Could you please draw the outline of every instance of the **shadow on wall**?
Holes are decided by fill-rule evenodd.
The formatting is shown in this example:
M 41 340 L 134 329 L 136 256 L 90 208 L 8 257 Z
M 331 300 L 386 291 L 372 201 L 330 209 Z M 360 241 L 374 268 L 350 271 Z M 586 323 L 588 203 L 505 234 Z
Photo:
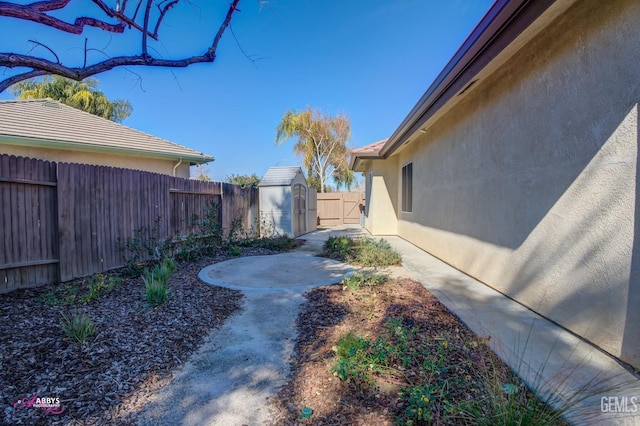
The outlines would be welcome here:
M 532 42 L 461 101 L 444 119 L 437 122 L 421 138 L 431 160 L 414 169 L 414 187 L 426 195 L 414 201 L 414 215 L 422 210 L 431 212 L 420 223 L 426 226 L 466 236 L 506 248 L 517 249 L 548 214 L 598 153 L 638 100 L 637 63 L 632 59 L 622 59 L 616 50 L 636 49 L 637 32 L 629 27 L 638 14 L 638 10 L 627 10 L 632 18 L 620 17 L 626 12 L 618 6 L 605 10 L 597 1 L 585 1 L 574 6 L 572 11 Z M 565 31 L 563 26 L 578 26 L 576 31 Z M 586 35 L 579 25 L 591 26 Z M 409 144 L 407 152 L 416 148 Z
M 640 331 L 640 222 L 640 147 L 640 115 L 640 108 L 637 103 L 636 108 L 638 112 L 639 118 L 636 131 L 637 138 L 636 173 L 635 185 L 634 234 L 632 250 L 632 258 L 629 279 L 629 288 L 627 297 L 627 301 L 624 332 L 621 351 L 623 360 L 639 356 L 640 352 L 640 339 L 638 335 Z M 639 361 L 636 366 L 640 365 Z
M 634 25 L 640 17 L 640 8 L 630 2 L 616 2 L 613 8 L 603 8 L 597 1 L 578 2 L 569 13 L 512 60 L 513 68 L 506 67 L 477 89 L 462 111 L 472 111 L 449 130 L 433 129 L 434 136 L 422 156 L 432 163 L 413 172 L 427 176 L 420 200 L 414 199 L 414 207 L 425 210 L 419 225 L 446 232 L 444 249 L 426 241 L 428 250 L 448 262 L 591 341 L 640 369 L 640 276 L 639 207 L 638 106 L 640 99 L 637 57 L 620 57 L 619 51 L 629 49 L 639 40 Z M 588 33 L 559 31 L 573 19 L 589 28 Z M 532 70 L 520 69 L 519 63 L 533 63 Z

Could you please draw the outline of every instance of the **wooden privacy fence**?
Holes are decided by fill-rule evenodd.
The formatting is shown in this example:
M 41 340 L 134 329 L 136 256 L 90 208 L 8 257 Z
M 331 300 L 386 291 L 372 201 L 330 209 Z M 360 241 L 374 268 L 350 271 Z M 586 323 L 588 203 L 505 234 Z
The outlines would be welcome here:
M 330 193 L 317 193 L 317 204 L 318 226 L 333 226 L 345 224 L 359 224 L 361 215 L 361 206 L 364 206 L 364 193 L 356 192 L 334 192 Z
M 122 252 L 117 248 L 117 243 L 131 237 L 134 229 L 157 227 L 157 234 L 160 239 L 173 238 L 178 234 L 185 235 L 193 228 L 195 217 L 203 218 L 212 207 L 223 230 L 229 230 L 234 221 L 246 229 L 252 226 L 258 211 L 257 190 L 244 190 L 234 185 L 185 179 L 147 172 L 109 167 L 51 162 L 0 154 L 0 294 L 15 289 L 68 280 L 123 266 Z

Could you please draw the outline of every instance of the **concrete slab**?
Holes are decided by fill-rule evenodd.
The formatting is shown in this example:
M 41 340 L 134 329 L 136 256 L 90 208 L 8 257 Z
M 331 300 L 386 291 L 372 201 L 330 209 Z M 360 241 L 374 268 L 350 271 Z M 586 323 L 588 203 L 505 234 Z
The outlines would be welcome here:
M 352 267 L 330 259 L 318 258 L 307 252 L 291 252 L 278 255 L 240 258 L 214 264 L 202 270 L 198 276 L 206 283 L 242 290 L 244 294 L 241 310 L 220 329 L 211 333 L 206 341 L 181 370 L 175 372 L 173 380 L 153 396 L 138 418 L 137 425 L 179 425 L 190 426 L 213 425 L 259 425 L 269 421 L 268 400 L 288 379 L 290 372 L 288 363 L 295 344 L 296 334 L 295 322 L 304 299 L 304 293 L 308 288 L 337 283 L 352 271 Z
M 352 267 L 331 259 L 316 257 L 309 253 L 290 252 L 276 255 L 244 257 L 214 264 L 207 267 L 200 272 L 199 277 L 203 282 L 233 289 L 245 290 L 266 289 L 301 289 L 337 283 L 353 271 Z

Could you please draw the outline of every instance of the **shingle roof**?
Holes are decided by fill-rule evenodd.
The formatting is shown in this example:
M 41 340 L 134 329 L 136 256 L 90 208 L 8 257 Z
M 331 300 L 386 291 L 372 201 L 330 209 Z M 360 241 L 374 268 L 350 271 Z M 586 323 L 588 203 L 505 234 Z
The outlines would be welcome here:
M 358 154 L 362 155 L 367 154 L 371 154 L 375 155 L 379 153 L 382 148 L 389 139 L 384 139 L 365 146 L 351 150 L 352 154 Z
M 380 158 L 380 153 L 388 141 L 388 139 L 384 139 L 365 146 L 351 150 L 351 155 L 349 165 L 350 169 L 357 171 L 363 171 L 358 169 L 362 163 L 362 160 L 369 159 L 375 159 Z
M 265 174 L 261 180 L 258 186 L 284 186 L 291 185 L 297 174 L 302 172 L 301 167 L 270 167 Z
M 36 140 L 43 146 L 51 145 L 52 148 L 58 148 L 107 152 L 110 151 L 143 157 L 148 157 L 182 159 L 198 163 L 212 161 L 213 157 L 160 138 L 68 106 L 50 99 L 36 99 L 34 100 L 20 100 L 0 101 L 0 139 L 12 139 L 12 143 L 18 143 L 24 138 L 26 144 Z

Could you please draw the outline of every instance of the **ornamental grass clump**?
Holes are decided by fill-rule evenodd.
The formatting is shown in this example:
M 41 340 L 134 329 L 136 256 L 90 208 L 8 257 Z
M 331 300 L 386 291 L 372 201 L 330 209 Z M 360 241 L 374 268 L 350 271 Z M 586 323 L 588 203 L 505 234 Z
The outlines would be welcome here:
M 172 272 L 176 270 L 175 260 L 166 257 L 161 264 L 157 265 L 151 270 L 145 270 L 143 280 L 145 284 L 145 293 L 147 302 L 153 307 L 161 305 L 167 302 L 169 298 L 168 289 L 168 281 Z
M 61 320 L 64 333 L 70 338 L 81 344 L 83 343 L 96 334 L 96 328 L 92 319 L 85 313 L 80 313 L 76 312 L 70 318 L 63 313 L 61 313 Z

